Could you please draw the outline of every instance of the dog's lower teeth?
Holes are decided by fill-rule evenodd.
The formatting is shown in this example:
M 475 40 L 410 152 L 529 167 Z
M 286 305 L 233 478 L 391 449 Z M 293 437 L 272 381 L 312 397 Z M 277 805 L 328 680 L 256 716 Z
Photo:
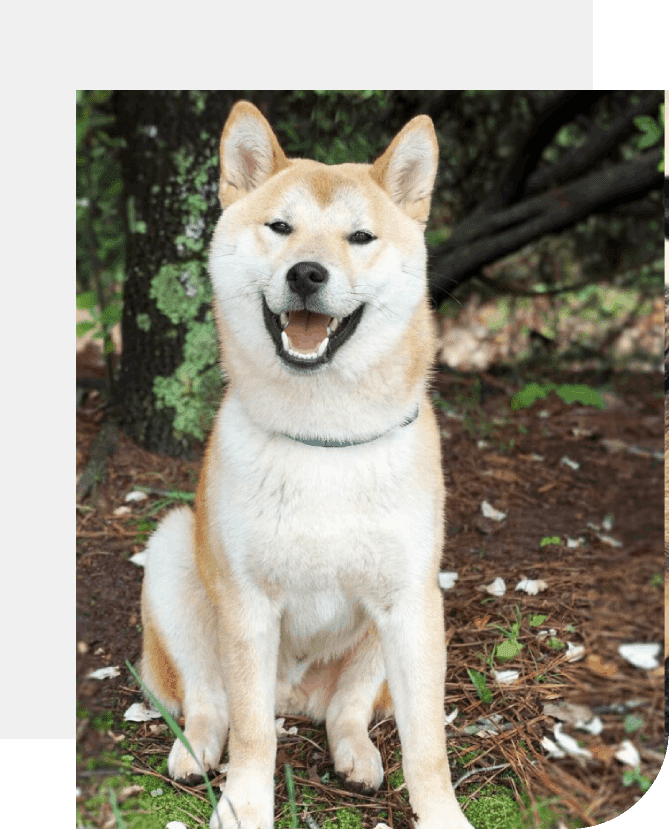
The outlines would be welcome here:
M 320 344 L 316 354 L 317 358 L 322 356 L 325 352 L 327 348 L 329 341 L 328 337 L 326 337 Z

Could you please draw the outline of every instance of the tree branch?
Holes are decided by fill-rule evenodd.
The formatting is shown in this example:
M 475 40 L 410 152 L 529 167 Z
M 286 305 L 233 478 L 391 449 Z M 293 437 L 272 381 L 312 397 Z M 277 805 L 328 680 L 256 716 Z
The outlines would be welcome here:
M 555 189 L 483 218 L 475 231 L 476 238 L 455 248 L 451 239 L 432 254 L 430 272 L 433 277 L 430 284 L 432 297 L 438 304 L 446 297 L 449 289 L 465 280 L 482 267 L 514 251 L 545 234 L 558 232 L 591 214 L 604 211 L 623 202 L 634 199 L 663 184 L 663 176 L 657 169 L 661 154 L 660 148 L 647 153 L 632 161 L 617 164 L 576 180 L 564 187 Z

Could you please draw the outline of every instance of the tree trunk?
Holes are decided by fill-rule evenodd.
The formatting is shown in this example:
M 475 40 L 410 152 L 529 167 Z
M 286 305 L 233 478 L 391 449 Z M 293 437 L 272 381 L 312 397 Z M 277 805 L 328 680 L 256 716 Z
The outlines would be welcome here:
M 207 244 L 220 211 L 217 195 L 218 179 L 218 139 L 227 113 L 236 96 L 234 92 L 202 94 L 178 91 L 119 91 L 114 98 L 118 133 L 127 141 L 122 157 L 123 178 L 129 210 L 122 326 L 123 352 L 114 405 L 115 416 L 124 433 L 146 449 L 178 455 L 187 453 L 194 437 L 178 428 L 178 410 L 156 397 L 155 379 L 171 379 L 184 360 L 184 351 L 189 328 L 193 321 L 203 322 L 208 314 Z M 171 288 L 175 310 L 171 311 L 156 284 L 157 275 Z

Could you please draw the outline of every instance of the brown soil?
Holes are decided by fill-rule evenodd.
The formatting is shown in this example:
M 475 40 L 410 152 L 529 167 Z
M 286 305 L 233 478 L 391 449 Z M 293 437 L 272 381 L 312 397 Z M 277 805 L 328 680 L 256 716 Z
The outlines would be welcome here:
M 663 462 L 655 455 L 664 451 L 663 375 L 659 374 L 615 374 L 605 410 L 565 404 L 554 395 L 514 414 L 509 409 L 510 396 L 521 387 L 509 375 L 440 373 L 435 378 L 435 390 L 452 406 L 452 416 L 440 412 L 446 478 L 449 491 L 447 537 L 442 569 L 458 572 L 458 582 L 445 595 L 449 659 L 445 709 L 459 714 L 449 732 L 449 745 L 478 754 L 468 770 L 507 761 L 532 800 L 550 799 L 564 820 L 588 826 L 623 813 L 641 796 L 639 786 L 622 786 L 623 765 L 613 755 L 621 740 L 630 738 L 642 756 L 641 773 L 653 780 L 665 752 L 663 667 L 648 671 L 633 667 L 617 653 L 620 643 L 664 641 L 664 576 L 665 571 Z M 133 506 L 131 515 L 114 515 L 136 485 L 194 491 L 200 464 L 144 452 L 122 435 L 103 480 L 77 511 L 77 668 L 79 783 L 85 799 L 104 775 L 90 772 L 90 760 L 104 752 L 123 753 L 114 739 L 126 708 L 141 697 L 126 669 L 125 659 L 137 664 L 140 648 L 140 593 L 143 571 L 127 559 L 144 546 L 148 502 Z M 401 810 L 394 826 L 408 828 L 411 822 L 407 806 L 386 782 L 375 798 L 358 798 L 334 782 L 323 785 L 318 776 L 331 767 L 323 727 L 307 742 L 299 737 L 280 737 L 278 762 L 309 769 L 309 777 L 296 782 L 313 786 L 329 808 L 350 805 L 364 810 L 366 826 L 374 826 L 381 810 Z M 550 736 L 555 720 L 544 713 L 544 704 L 560 700 L 588 706 L 599 714 L 604 728 L 595 736 L 564 725 L 564 730 L 587 745 L 593 757 L 584 764 L 573 758 L 548 759 L 539 740 Z M 497 658 L 494 667 L 519 670 L 517 683 L 503 688 L 486 679 L 494 700 L 482 703 L 466 669 L 488 673 L 488 659 L 503 637 L 499 628 L 520 622 L 521 653 L 507 662 Z M 77 415 L 77 466 L 80 473 L 104 415 L 94 393 Z M 147 767 L 150 751 L 167 756 L 171 742 L 147 722 L 122 728 L 140 744 L 134 754 L 138 768 Z M 541 629 L 555 629 L 558 640 L 584 645 L 586 656 L 572 664 L 538 637 L 527 616 L 547 615 Z M 388 773 L 398 769 L 395 723 L 388 720 L 373 732 Z M 475 797 L 488 782 L 521 785 L 493 770 L 471 775 L 459 788 L 459 796 Z M 467 725 L 498 713 L 502 730 L 494 736 L 476 737 L 464 733 Z M 514 588 L 522 576 L 546 581 L 547 589 L 532 597 Z M 85 678 L 91 669 L 119 665 L 121 676 L 100 682 Z M 502 523 L 483 518 L 480 508 L 483 499 L 508 515 Z M 95 718 L 107 710 L 115 717 L 112 734 L 97 730 Z M 498 598 L 481 589 L 501 575 L 508 591 Z M 643 720 L 639 729 L 626 734 L 623 715 L 633 713 Z M 604 519 L 614 519 L 609 535 L 620 542 L 620 548 L 601 540 Z M 282 767 L 278 767 L 278 808 L 286 798 Z M 579 548 L 566 548 L 566 536 L 585 539 Z M 561 543 L 540 547 L 541 539 L 559 535 Z M 565 457 L 580 464 L 577 470 L 562 462 Z M 295 719 L 300 734 L 310 723 Z M 455 780 L 464 770 L 454 765 Z M 202 786 L 187 791 L 203 794 Z

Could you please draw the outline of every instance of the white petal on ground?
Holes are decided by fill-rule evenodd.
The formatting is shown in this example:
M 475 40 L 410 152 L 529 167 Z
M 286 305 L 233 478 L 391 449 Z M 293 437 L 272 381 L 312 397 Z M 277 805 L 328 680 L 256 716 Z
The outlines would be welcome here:
M 547 751 L 549 756 L 556 758 L 561 758 L 565 756 L 564 751 L 552 740 L 545 736 L 541 740 L 541 744 L 543 748 Z
M 171 821 L 166 824 L 166 829 L 187 829 L 188 827 L 183 823 L 179 821 Z
M 502 684 L 511 684 L 517 680 L 519 676 L 519 672 L 516 670 L 501 670 L 492 672 L 497 683 Z
M 453 588 L 458 578 L 458 572 L 448 572 L 439 572 L 438 579 L 439 587 L 445 590 Z
M 489 593 L 495 596 L 502 596 L 505 594 L 506 588 L 505 582 L 503 578 L 497 577 L 493 582 L 485 587 L 485 590 Z
M 654 669 L 659 665 L 656 657 L 661 649 L 660 643 L 633 643 L 619 645 L 619 654 L 630 663 L 638 668 L 647 669 Z
M 498 510 L 494 508 L 486 501 L 482 501 L 481 506 L 481 511 L 485 518 L 489 518 L 495 521 L 502 521 L 507 517 L 507 513 Z
M 157 718 L 161 718 L 160 712 L 154 710 L 141 703 L 133 703 L 126 711 L 124 715 L 125 720 L 130 721 L 141 722 Z
M 129 558 L 129 561 L 140 567 L 144 567 L 146 560 L 146 552 L 142 551 Z
M 119 666 L 111 666 L 98 669 L 89 673 L 86 677 L 90 679 L 102 680 L 116 677 L 120 675 Z
M 638 752 L 633 743 L 626 739 L 622 741 L 615 753 L 616 759 L 625 764 L 630 765 L 635 768 L 639 767 L 641 760 Z
M 563 456 L 560 462 L 561 463 L 569 467 L 574 470 L 580 469 L 580 464 L 574 461 L 567 456 Z
M 543 580 L 535 580 L 529 579 L 523 575 L 521 581 L 516 585 L 515 590 L 520 590 L 525 592 L 530 595 L 537 595 L 539 592 L 547 589 L 547 583 Z
M 125 497 L 125 502 L 139 502 L 143 501 L 147 499 L 147 495 L 144 491 L 130 491 Z
M 594 716 L 592 720 L 586 723 L 581 724 L 577 724 L 576 727 L 581 728 L 587 731 L 593 735 L 597 735 L 601 733 L 603 729 L 603 725 L 602 722 L 598 716 Z
M 585 759 L 591 759 L 591 754 L 587 749 L 581 748 L 575 739 L 562 731 L 562 723 L 557 723 L 553 730 L 555 740 L 563 751 L 572 756 Z
M 446 725 L 452 724 L 458 714 L 458 709 L 453 710 L 448 716 L 446 714 L 444 720 Z
M 568 662 L 572 663 L 577 661 L 583 658 L 585 654 L 585 647 L 582 645 L 578 645 L 571 643 L 569 640 L 567 643 L 568 648 L 565 653 L 565 657 Z

